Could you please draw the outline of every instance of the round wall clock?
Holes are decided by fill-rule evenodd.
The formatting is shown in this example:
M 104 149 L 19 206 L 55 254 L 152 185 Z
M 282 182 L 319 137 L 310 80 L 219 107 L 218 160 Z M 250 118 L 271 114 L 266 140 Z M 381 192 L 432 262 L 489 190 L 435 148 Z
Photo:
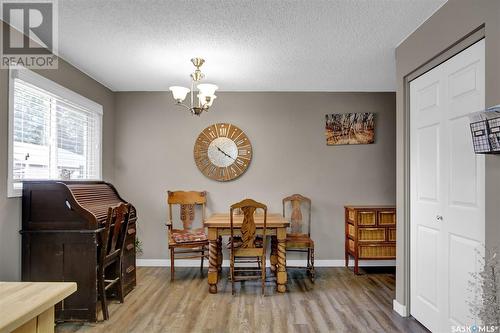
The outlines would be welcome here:
M 218 181 L 228 181 L 239 177 L 245 172 L 249 165 L 252 158 L 252 147 L 250 141 L 246 135 L 241 129 L 234 125 L 226 123 L 217 123 L 206 128 L 202 131 L 196 140 L 194 147 L 194 157 L 197 167 L 205 176 Z

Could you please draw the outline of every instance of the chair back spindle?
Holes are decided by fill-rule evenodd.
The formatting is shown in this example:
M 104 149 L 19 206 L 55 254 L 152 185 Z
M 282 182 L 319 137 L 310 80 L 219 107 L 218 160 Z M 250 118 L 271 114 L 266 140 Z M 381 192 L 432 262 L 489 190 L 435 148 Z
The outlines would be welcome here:
M 190 230 L 192 229 L 192 225 L 195 218 L 195 205 L 193 204 L 181 204 L 180 207 L 180 218 L 182 222 L 184 231 L 185 230 Z
M 283 199 L 283 217 L 290 218 L 289 234 L 301 235 L 302 234 L 310 236 L 311 222 L 311 201 L 310 199 L 299 194 L 294 194 Z M 287 215 L 287 207 L 289 212 Z
M 234 213 L 241 211 L 243 215 L 243 219 L 241 227 L 242 243 L 239 247 L 242 248 L 255 248 L 256 246 L 255 242 L 256 236 L 256 228 L 254 216 L 257 209 L 262 209 L 264 212 L 263 227 L 263 231 L 264 249 L 265 247 L 266 234 L 267 222 L 267 206 L 251 199 L 246 199 L 238 203 L 231 205 L 230 210 L 230 221 L 231 237 L 234 238 Z
M 178 206 L 180 214 L 180 220 L 182 223 L 182 229 L 188 231 L 193 228 L 193 224 L 195 220 L 196 214 L 196 208 L 201 206 L 202 220 L 202 225 L 206 218 L 206 192 L 204 191 L 199 192 L 195 191 L 168 191 L 168 195 L 167 202 L 169 209 L 169 217 L 170 223 L 174 223 L 173 210 L 173 206 Z

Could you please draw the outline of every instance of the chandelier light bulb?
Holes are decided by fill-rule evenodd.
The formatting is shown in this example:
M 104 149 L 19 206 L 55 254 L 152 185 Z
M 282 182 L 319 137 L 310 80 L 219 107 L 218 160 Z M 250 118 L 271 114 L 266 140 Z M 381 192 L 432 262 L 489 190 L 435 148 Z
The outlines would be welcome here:
M 204 83 L 202 84 L 198 84 L 197 87 L 201 95 L 209 96 L 213 96 L 218 88 L 218 86 L 214 84 Z
M 173 86 L 169 87 L 169 89 L 172 93 L 173 94 L 173 98 L 179 103 L 181 103 L 185 99 L 187 95 L 190 91 L 190 89 L 185 87 L 179 86 Z

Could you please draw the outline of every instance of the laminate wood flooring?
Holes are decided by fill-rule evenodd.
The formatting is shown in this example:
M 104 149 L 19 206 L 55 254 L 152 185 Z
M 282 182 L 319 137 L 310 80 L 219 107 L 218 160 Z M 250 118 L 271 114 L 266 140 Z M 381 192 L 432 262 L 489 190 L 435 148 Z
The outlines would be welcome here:
M 401 317 L 391 309 L 395 291 L 395 276 L 393 268 L 372 268 L 361 271 L 364 275 L 355 276 L 352 271 L 345 268 L 317 268 L 317 276 L 315 284 L 311 283 L 304 271 L 290 268 L 288 272 L 288 291 L 284 294 L 277 293 L 273 276 L 268 277 L 266 296 L 261 295 L 260 281 L 246 281 L 242 283 L 236 283 L 237 291 L 235 296 L 231 296 L 231 286 L 227 278 L 229 270 L 223 269 L 222 278 L 218 285 L 218 294 L 209 294 L 205 268 L 203 275 L 198 268 L 176 268 L 176 279 L 172 284 L 168 267 L 139 267 L 137 273 L 138 286 L 126 297 L 124 305 L 113 301 L 109 304 L 110 320 L 96 323 L 64 323 L 56 325 L 56 333 L 106 333 L 179 332 L 354 332 L 429 332 L 414 319 Z

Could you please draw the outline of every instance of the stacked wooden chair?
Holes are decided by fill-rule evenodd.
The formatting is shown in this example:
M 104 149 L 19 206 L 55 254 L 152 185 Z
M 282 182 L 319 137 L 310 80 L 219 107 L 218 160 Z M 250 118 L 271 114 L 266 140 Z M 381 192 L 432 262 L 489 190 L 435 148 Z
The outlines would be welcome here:
M 130 205 L 122 203 L 117 206 L 109 208 L 107 216 L 101 235 L 101 244 L 98 261 L 98 295 L 100 300 L 104 320 L 109 320 L 106 291 L 114 287 L 120 302 L 124 303 L 123 288 L 123 283 L 121 275 L 122 255 L 124 249 L 125 239 L 128 228 Z M 106 269 L 108 268 L 112 269 L 112 272 Z M 111 279 L 108 278 L 111 274 Z
M 174 281 L 175 271 L 175 259 L 194 259 L 201 258 L 201 263 L 200 270 L 203 270 L 203 266 L 204 258 L 208 258 L 208 239 L 203 224 L 206 218 L 206 201 L 207 193 L 204 191 L 200 192 L 192 191 L 168 191 L 167 203 L 168 205 L 169 219 L 166 224 L 168 229 L 168 246 L 170 251 L 171 269 L 171 281 Z M 173 207 L 178 207 L 182 224 L 182 228 L 174 228 Z M 197 208 L 201 208 L 202 217 L 201 222 L 201 227 L 193 228 Z
M 241 228 L 241 242 L 230 242 L 230 276 L 233 296 L 235 292 L 235 282 L 237 281 L 261 279 L 262 287 L 262 294 L 265 294 L 266 268 L 266 239 L 267 217 L 267 206 L 251 199 L 246 199 L 230 206 L 230 231 L 231 239 L 235 239 L 236 230 L 234 226 L 234 215 L 237 210 L 241 210 L 243 217 Z M 262 233 L 262 241 L 256 242 L 257 236 L 256 232 L 257 230 L 254 217 L 254 214 L 257 209 L 263 209 L 263 220 Z M 236 267 L 240 263 L 256 263 L 258 267 Z M 247 275 L 247 273 L 256 273 L 261 273 L 257 275 Z
M 311 201 L 310 199 L 299 194 L 294 194 L 287 197 L 282 200 L 283 210 L 283 216 L 290 220 L 290 226 L 287 233 L 286 246 L 286 251 L 302 252 L 307 253 L 307 272 L 313 282 L 315 278 L 314 261 L 314 243 L 310 236 L 311 228 Z

